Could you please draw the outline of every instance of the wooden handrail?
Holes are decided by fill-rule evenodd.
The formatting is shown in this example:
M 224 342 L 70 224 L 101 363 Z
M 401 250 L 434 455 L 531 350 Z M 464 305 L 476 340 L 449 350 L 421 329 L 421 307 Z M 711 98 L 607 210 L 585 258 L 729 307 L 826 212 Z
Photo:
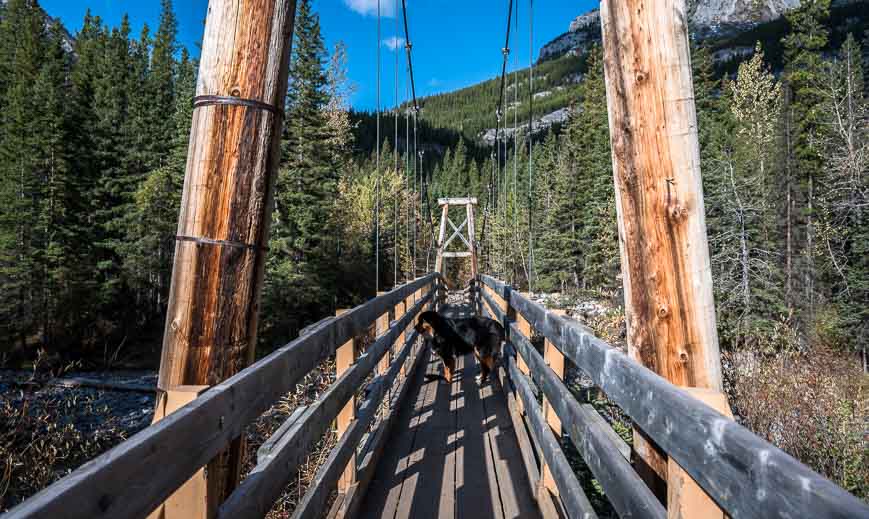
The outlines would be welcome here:
M 432 296 L 429 292 L 425 297 L 416 303 L 414 307 L 397 321 L 393 322 L 387 332 L 376 340 L 363 355 L 310 406 L 304 415 L 263 463 L 256 466 L 218 510 L 217 518 L 248 518 L 263 517 L 268 513 L 286 485 L 296 474 L 299 466 L 315 443 L 321 438 L 343 407 L 374 369 L 381 358 Z M 373 418 L 374 407 L 370 407 L 368 419 Z M 391 372 L 401 367 L 401 363 L 391 368 Z
M 551 342 L 569 359 L 593 379 L 595 384 L 671 457 L 731 516 L 760 518 L 779 517 L 823 517 L 828 518 L 869 517 L 868 505 L 755 434 L 709 407 L 596 337 L 584 326 L 548 311 L 502 282 L 489 276 L 480 276 L 482 282 Z M 506 317 L 493 305 L 493 309 L 499 319 Z M 488 294 L 482 296 L 491 304 Z
M 429 274 L 359 306 L 341 316 L 324 320 L 293 341 L 206 392 L 186 406 L 147 428 L 38 493 L 9 512 L 3 519 L 62 517 L 70 519 L 143 517 L 155 508 L 216 455 L 232 440 L 242 434 L 245 427 L 289 391 L 309 372 L 335 351 L 336 346 L 363 332 L 383 313 L 421 288 L 436 284 L 439 275 Z
M 517 368 L 513 354 L 508 351 L 505 356 L 506 368 L 514 385 L 522 401 L 531 426 L 540 442 L 540 447 L 546 464 L 551 470 L 569 517 L 585 518 L 589 519 L 598 518 L 586 495 L 583 491 L 573 470 L 560 446 L 558 441 L 543 416 L 543 412 L 533 393 L 528 380 Z
M 604 430 L 597 427 L 597 423 L 589 410 L 582 407 L 562 381 L 558 379 L 528 339 L 522 335 L 517 325 L 513 322 L 510 326 L 510 341 L 514 348 L 524 358 L 538 387 L 542 389 L 565 428 L 570 432 L 570 439 L 584 459 L 620 517 L 639 517 L 665 519 L 667 515 L 665 509 L 624 457 Z

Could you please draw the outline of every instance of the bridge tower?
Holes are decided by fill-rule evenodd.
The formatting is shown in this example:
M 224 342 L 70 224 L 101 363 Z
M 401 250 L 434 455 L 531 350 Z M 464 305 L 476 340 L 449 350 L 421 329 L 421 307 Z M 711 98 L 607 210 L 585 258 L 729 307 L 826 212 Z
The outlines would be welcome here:
M 437 251 L 435 271 L 444 275 L 444 258 L 471 257 L 472 279 L 476 279 L 478 274 L 478 263 L 475 239 L 475 211 L 474 207 L 477 203 L 477 198 L 442 198 L 438 200 L 442 213 L 437 244 Z M 449 218 L 450 207 L 465 207 L 465 220 L 458 226 Z M 447 248 L 457 237 L 466 245 L 466 250 L 460 251 L 447 252 Z M 446 240 L 447 224 L 452 228 L 452 234 Z

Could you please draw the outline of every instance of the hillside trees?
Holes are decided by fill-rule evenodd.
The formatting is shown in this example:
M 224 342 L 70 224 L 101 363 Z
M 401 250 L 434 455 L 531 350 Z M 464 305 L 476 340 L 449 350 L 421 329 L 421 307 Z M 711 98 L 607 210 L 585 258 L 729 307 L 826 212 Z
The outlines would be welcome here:
M 865 364 L 866 360 L 869 288 L 869 221 L 865 218 L 869 200 L 869 105 L 865 96 L 860 44 L 850 35 L 835 59 L 825 63 L 825 73 L 819 78 L 816 86 L 822 98 L 821 125 L 823 130 L 818 145 L 824 158 L 824 182 L 818 189 L 818 216 L 817 249 L 820 275 L 828 287 L 828 296 L 835 309 L 830 316 L 840 328 L 839 342 L 847 342 L 846 337 L 854 337 L 854 347 L 862 352 Z
M 739 344 L 749 341 L 762 343 L 773 331 L 775 322 L 784 311 L 780 271 L 781 264 L 776 245 L 775 162 L 780 155 L 777 125 L 783 105 L 782 87 L 765 65 L 762 49 L 758 45 L 752 58 L 740 65 L 736 79 L 726 83 L 724 97 L 729 109 L 719 117 L 719 122 L 723 127 L 718 139 L 708 143 L 716 153 L 704 174 L 709 177 L 709 216 L 718 309 L 722 322 L 720 328 L 724 336 Z

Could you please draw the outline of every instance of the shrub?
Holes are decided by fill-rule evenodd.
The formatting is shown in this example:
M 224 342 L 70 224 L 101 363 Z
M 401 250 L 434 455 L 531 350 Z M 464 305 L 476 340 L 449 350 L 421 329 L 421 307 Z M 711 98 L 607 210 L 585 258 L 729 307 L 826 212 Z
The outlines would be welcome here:
M 726 387 L 734 413 L 743 425 L 862 499 L 869 498 L 869 452 L 865 430 L 869 407 L 869 379 L 851 358 L 828 348 L 816 346 L 804 352 L 785 352 L 769 355 L 744 350 L 725 354 L 723 360 Z

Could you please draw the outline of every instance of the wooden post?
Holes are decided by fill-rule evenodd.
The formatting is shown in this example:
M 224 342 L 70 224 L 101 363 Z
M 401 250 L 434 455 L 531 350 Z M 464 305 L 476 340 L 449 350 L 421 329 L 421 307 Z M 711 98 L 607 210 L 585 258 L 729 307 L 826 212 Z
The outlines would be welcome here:
M 687 30 L 686 0 L 602 0 L 601 11 L 605 71 L 627 323 L 629 353 L 642 364 L 677 385 L 723 391 L 699 161 L 699 149 Z M 665 457 L 635 429 L 634 440 L 639 470 L 660 496 L 667 477 L 667 463 Z
M 387 331 L 389 326 L 389 312 L 386 312 L 377 318 L 375 324 L 375 333 L 376 337 L 379 337 Z M 382 375 L 388 372 L 392 358 L 392 349 L 386 352 L 378 364 L 377 373 Z M 383 399 L 383 405 L 381 411 L 385 412 L 391 404 L 392 394 L 392 388 L 390 388 Z M 382 291 L 377 293 L 378 297 L 387 293 Z
M 355 337 L 337 348 L 336 353 L 336 379 L 338 378 L 355 363 L 358 355 Z M 339 440 L 355 418 L 356 402 L 355 394 L 345 405 L 339 413 L 336 419 L 337 425 L 337 436 Z M 345 493 L 356 481 L 356 456 L 352 456 L 346 467 L 337 485 L 339 493 Z M 336 310 L 336 316 L 339 316 L 348 311 L 347 309 Z
M 162 504 L 149 515 L 147 519 L 205 519 L 210 516 L 208 503 L 207 482 L 204 468 L 198 471 L 185 483 L 180 487 Z M 173 389 L 160 395 L 157 402 L 152 424 L 157 422 L 191 402 L 207 389 L 207 386 L 178 386 Z
M 216 385 L 252 362 L 255 352 L 258 311 L 274 186 L 280 152 L 279 146 L 296 0 L 211 0 L 208 7 L 196 92 L 164 337 L 158 388 L 160 395 L 183 385 Z M 208 466 L 209 500 L 213 505 L 220 504 L 237 484 L 242 456 L 242 442 L 236 439 L 229 449 Z
M 403 317 L 407 310 L 407 299 L 396 304 L 394 312 L 395 314 L 395 320 L 397 321 Z M 402 330 L 392 347 L 393 357 L 395 357 L 400 350 L 402 344 L 404 344 L 406 335 L 405 330 Z M 404 366 L 403 365 L 396 380 L 396 385 L 398 385 L 399 381 L 404 380 L 406 375 Z
M 725 514 L 717 505 L 671 457 L 668 461 L 668 498 L 668 519 L 690 519 L 695 517 L 707 519 L 725 519 Z M 724 393 L 712 390 L 697 388 L 686 388 L 689 394 L 719 412 L 733 420 L 733 416 Z
M 564 378 L 564 356 L 558 348 L 549 340 L 545 338 L 544 347 L 544 359 L 547 365 L 562 381 Z M 560 420 L 545 395 L 543 397 L 543 415 L 556 437 L 560 439 L 562 432 L 562 425 Z M 559 494 L 555 481 L 548 466 L 544 466 L 543 476 L 542 480 L 544 487 L 548 489 L 553 495 L 558 496 Z M 565 310 L 553 310 L 552 313 L 556 315 L 565 315 Z
M 449 211 L 449 204 L 442 205 L 442 215 L 440 224 L 439 237 L 437 243 L 438 250 L 436 258 L 436 262 L 435 271 L 443 275 L 443 255 L 446 236 L 446 228 Z
M 472 267 L 472 279 L 476 280 L 478 276 L 478 263 L 476 250 L 474 210 L 473 204 L 469 203 L 466 206 L 468 226 L 468 230 Z

